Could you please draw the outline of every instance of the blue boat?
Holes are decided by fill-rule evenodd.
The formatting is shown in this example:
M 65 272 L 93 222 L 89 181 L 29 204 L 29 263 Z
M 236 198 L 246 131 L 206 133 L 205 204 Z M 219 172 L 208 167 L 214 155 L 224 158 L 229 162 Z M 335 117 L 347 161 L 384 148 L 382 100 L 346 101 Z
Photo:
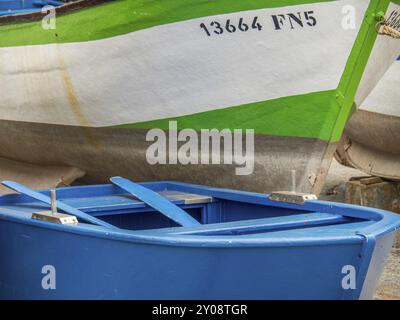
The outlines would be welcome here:
M 2 184 L 18 192 L 0 197 L 0 299 L 368 299 L 372 298 L 386 258 L 391 248 L 400 219 L 396 214 L 372 208 L 314 200 L 312 196 L 290 193 L 260 194 L 167 181 L 137 184 L 121 177 L 114 177 L 111 184 L 67 187 L 55 190 L 35 191 L 15 182 L 3 180 Z
M 25 14 L 34 12 L 41 11 L 43 7 L 50 6 L 56 7 L 66 4 L 62 1 L 50 0 L 0 0 L 0 16 L 4 15 Z

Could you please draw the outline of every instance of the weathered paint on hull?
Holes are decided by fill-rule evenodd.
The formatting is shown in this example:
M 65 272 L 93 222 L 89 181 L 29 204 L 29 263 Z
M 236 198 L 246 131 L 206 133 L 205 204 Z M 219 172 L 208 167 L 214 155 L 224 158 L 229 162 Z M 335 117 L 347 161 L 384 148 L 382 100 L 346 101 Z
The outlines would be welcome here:
M 292 189 L 291 171 L 296 169 L 297 191 L 318 193 L 355 97 L 377 35 L 371 20 L 378 11 L 386 11 L 390 2 L 386 0 L 349 0 L 316 2 L 287 0 L 283 2 L 243 1 L 231 8 L 231 2 L 224 0 L 213 6 L 197 1 L 170 0 L 155 8 L 150 5 L 139 6 L 136 0 L 127 0 L 100 6 L 57 18 L 57 31 L 44 31 L 33 23 L 0 27 L 6 33 L 0 40 L 0 83 L 3 90 L 0 100 L 1 135 L 0 140 L 0 156 L 36 163 L 74 166 L 87 171 L 87 182 L 100 182 L 112 175 L 120 174 L 136 180 L 171 179 L 265 192 L 281 189 Z M 249 176 L 235 176 L 236 165 L 149 165 L 145 158 L 148 145 L 144 135 L 151 128 L 164 128 L 169 120 L 178 120 L 179 128 L 208 129 L 254 129 L 256 134 L 255 149 L 255 171 Z M 262 32 L 258 28 L 245 33 L 227 31 L 219 35 L 215 32 L 208 36 L 201 23 L 211 28 L 215 20 L 224 22 L 253 21 L 256 16 L 263 24 Z M 303 27 L 278 29 L 271 15 L 287 14 L 303 12 Z M 356 29 L 343 30 L 343 5 L 353 5 L 357 8 Z M 381 50 L 376 50 L 368 68 L 370 74 L 377 75 L 385 68 L 385 63 L 374 67 L 381 56 Z M 360 92 L 379 79 L 363 77 Z M 124 13 L 132 5 L 140 9 L 132 17 Z M 91 23 L 88 12 L 103 18 Z M 305 13 L 316 14 L 316 24 Z M 119 16 L 112 15 L 122 9 Z M 382 46 L 389 40 L 384 37 Z M 73 23 L 77 29 L 68 27 Z
M 362 171 L 372 175 L 390 179 L 400 180 L 400 153 L 398 140 L 400 142 L 400 118 L 361 110 L 352 116 L 348 124 L 344 135 L 338 146 L 336 154 L 336 158 L 343 164 L 354 167 Z
M 292 170 L 296 170 L 297 189 L 318 193 L 330 164 L 336 145 L 318 139 L 259 135 L 255 135 L 255 151 L 254 172 L 249 175 L 235 175 L 235 169 L 244 165 L 219 165 L 215 164 L 205 165 L 175 165 L 171 164 L 161 165 L 150 165 L 146 159 L 146 150 L 154 142 L 146 142 L 146 136 L 147 130 L 138 129 L 92 128 L 6 121 L 0 121 L 0 154 L 4 154 L 13 159 L 30 159 L 31 163 L 52 165 L 61 164 L 76 167 L 84 170 L 86 174 L 83 180 L 88 183 L 99 183 L 107 181 L 111 175 L 123 175 L 136 181 L 146 181 L 154 179 L 175 180 L 234 188 L 240 187 L 252 191 L 267 192 L 292 189 Z M 221 146 L 221 159 L 223 159 L 223 146 Z
M 400 61 L 395 61 L 381 81 L 368 97 L 365 102 L 355 114 L 353 114 L 347 125 L 342 139 L 338 147 L 337 158 L 343 163 L 357 168 L 369 174 L 391 179 L 400 179 L 400 90 Z

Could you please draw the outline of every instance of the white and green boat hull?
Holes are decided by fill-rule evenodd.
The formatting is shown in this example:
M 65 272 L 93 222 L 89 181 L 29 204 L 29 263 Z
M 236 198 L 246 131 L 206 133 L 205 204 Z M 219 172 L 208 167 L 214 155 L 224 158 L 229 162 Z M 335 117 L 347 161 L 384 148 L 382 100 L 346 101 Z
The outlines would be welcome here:
M 297 191 L 318 193 L 349 115 L 373 88 L 388 67 L 392 58 L 388 52 L 400 52 L 400 41 L 376 33 L 375 25 L 381 12 L 387 15 L 400 7 L 398 2 L 373 0 L 307 1 L 227 1 L 172 0 L 145 3 L 135 0 L 119 0 L 58 17 L 56 30 L 43 30 L 39 22 L 0 25 L 0 72 L 0 85 L 3 89 L 0 98 L 0 156 L 37 164 L 74 166 L 86 171 L 86 182 L 102 182 L 112 175 L 122 175 L 138 181 L 159 179 L 184 181 L 265 192 L 292 188 L 292 171 L 296 170 Z M 154 142 L 146 140 L 149 130 L 157 128 L 168 132 L 171 121 L 177 124 L 177 129 L 191 129 L 199 133 L 205 129 L 254 131 L 254 168 L 250 174 L 236 175 L 238 164 L 225 162 L 209 164 L 194 160 L 190 163 L 149 163 L 146 153 Z M 345 25 L 349 8 L 355 8 L 354 26 Z M 175 159 L 175 155 L 167 151 L 166 159 Z

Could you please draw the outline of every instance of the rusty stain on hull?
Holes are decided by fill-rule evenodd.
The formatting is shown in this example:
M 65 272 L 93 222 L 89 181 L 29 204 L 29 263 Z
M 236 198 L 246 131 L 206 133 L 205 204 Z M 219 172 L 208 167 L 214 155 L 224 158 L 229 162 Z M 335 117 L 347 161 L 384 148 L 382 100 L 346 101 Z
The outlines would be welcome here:
M 76 96 L 73 84 L 69 73 L 66 66 L 63 56 L 60 52 L 57 46 L 57 53 L 60 66 L 60 71 L 63 82 L 65 88 L 65 92 L 71 109 L 77 121 L 81 126 L 90 127 L 90 123 L 80 108 L 78 100 Z
M 70 75 L 67 68 L 63 55 L 59 50 L 57 45 L 57 54 L 60 66 L 60 71 L 64 86 L 69 106 L 76 120 L 83 129 L 83 131 L 87 139 L 88 143 L 92 145 L 96 149 L 102 153 L 106 152 L 106 147 L 102 146 L 100 141 L 96 138 L 92 131 L 90 122 L 87 118 L 82 110 L 81 110 L 79 102 L 75 92 L 74 86 Z

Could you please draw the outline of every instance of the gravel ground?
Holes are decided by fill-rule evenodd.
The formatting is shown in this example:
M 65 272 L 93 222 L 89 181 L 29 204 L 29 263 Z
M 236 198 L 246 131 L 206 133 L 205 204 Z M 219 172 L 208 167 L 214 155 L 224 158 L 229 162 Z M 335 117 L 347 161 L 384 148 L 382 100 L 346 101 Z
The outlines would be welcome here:
M 381 277 L 380 282 L 375 295 L 375 299 L 384 300 L 400 300 L 400 230 L 397 235 L 397 240 L 395 245 L 392 249 L 390 257 L 389 257 L 383 273 Z M 344 202 L 345 196 L 345 184 L 351 177 L 360 176 L 366 176 L 366 174 L 354 169 L 340 165 L 336 160 L 334 160 L 328 174 L 325 186 L 321 192 L 320 199 L 328 200 L 331 201 Z

